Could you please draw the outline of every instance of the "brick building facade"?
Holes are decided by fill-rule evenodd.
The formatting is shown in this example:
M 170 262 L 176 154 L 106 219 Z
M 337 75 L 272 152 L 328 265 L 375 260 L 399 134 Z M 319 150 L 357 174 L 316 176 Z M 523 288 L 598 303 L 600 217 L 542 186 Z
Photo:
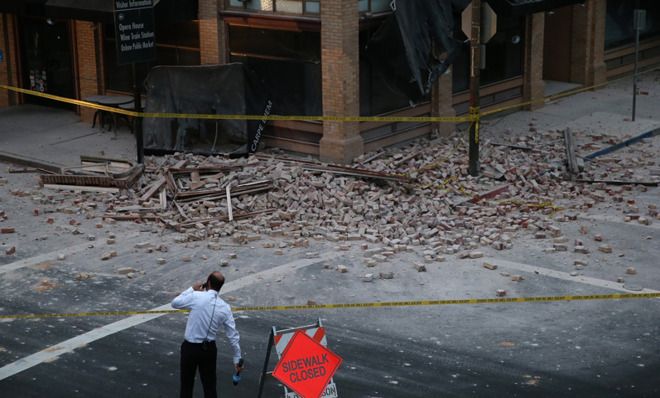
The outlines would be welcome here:
M 290 114 L 358 115 L 447 116 L 467 113 L 467 54 L 459 56 L 452 69 L 437 81 L 430 97 L 411 106 L 406 99 L 388 90 L 363 54 L 367 38 L 388 18 L 390 0 L 201 0 L 182 2 L 195 5 L 194 16 L 175 11 L 172 0 L 162 0 L 157 7 L 173 15 L 157 19 L 157 24 L 164 25 L 162 35 L 157 31 L 159 59 L 155 64 L 197 65 L 245 62 L 272 81 L 284 95 L 276 103 L 286 104 Z M 619 0 L 587 0 L 580 4 L 552 7 L 529 14 L 503 8 L 514 0 L 491 0 L 498 13 L 503 10 L 498 22 L 499 33 L 487 48 L 489 54 L 481 90 L 483 108 L 540 100 L 546 95 L 545 81 L 558 81 L 590 86 L 632 71 L 632 45 L 630 33 L 630 2 Z M 0 83 L 27 88 L 43 88 L 46 92 L 83 99 L 93 94 L 130 92 L 130 71 L 114 64 L 111 0 L 93 0 L 95 10 L 60 9 L 53 13 L 53 0 L 21 0 L 8 7 L 0 2 Z M 454 131 L 450 124 L 400 123 L 275 122 L 271 124 L 265 137 L 267 144 L 294 151 L 316 155 L 325 160 L 348 162 L 362 153 L 427 134 L 436 128 L 442 135 Z M 649 10 L 649 27 L 642 40 L 642 68 L 660 64 L 660 6 L 651 1 L 642 2 Z M 58 61 L 59 68 L 44 66 L 31 54 L 41 48 L 38 41 L 54 40 L 55 36 L 59 42 L 48 43 L 63 50 L 52 54 Z M 29 97 L 1 90 L 0 107 L 32 102 Z M 90 120 L 93 112 L 77 109 L 83 120 Z M 139 72 L 144 76 L 151 64 Z M 541 106 L 541 100 L 529 108 Z

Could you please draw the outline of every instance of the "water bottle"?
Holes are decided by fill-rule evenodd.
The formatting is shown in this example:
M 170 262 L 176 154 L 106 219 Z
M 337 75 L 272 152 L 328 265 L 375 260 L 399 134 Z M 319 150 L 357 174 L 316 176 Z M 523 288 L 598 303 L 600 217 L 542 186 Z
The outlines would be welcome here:
M 238 385 L 239 381 L 240 383 L 241 378 L 240 374 L 241 370 L 237 370 L 236 373 L 232 375 L 232 382 L 234 386 Z M 238 367 L 241 368 L 243 367 L 244 362 L 243 358 L 241 358 L 238 363 Z

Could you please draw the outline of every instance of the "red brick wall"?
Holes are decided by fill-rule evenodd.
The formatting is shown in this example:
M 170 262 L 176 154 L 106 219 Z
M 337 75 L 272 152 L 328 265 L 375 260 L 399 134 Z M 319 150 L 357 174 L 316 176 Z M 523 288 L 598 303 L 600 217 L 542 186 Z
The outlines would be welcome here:
M 200 46 L 200 56 L 201 64 L 216 64 L 221 63 L 220 48 L 220 40 L 219 29 L 218 16 L 218 0 L 199 0 L 199 24 Z
M 358 116 L 360 111 L 359 104 L 359 21 L 358 6 L 356 0 L 321 1 L 321 44 L 322 66 L 322 88 L 323 114 L 329 116 Z M 320 159 L 336 162 L 347 163 L 363 153 L 363 142 L 360 135 L 358 123 L 324 122 L 323 135 L 320 145 Z
M 14 28 L 14 16 L 10 14 L 0 14 L 0 48 L 3 53 L 3 60 L 0 64 L 0 84 L 5 84 L 11 86 L 15 86 L 20 85 L 18 76 L 16 44 Z M 17 94 L 1 89 L 0 90 L 0 107 L 6 107 L 17 103 Z
M 76 62 L 78 82 L 78 98 L 83 99 L 89 96 L 99 94 L 99 75 L 97 71 L 97 56 L 95 36 L 96 33 L 95 24 L 87 21 L 74 21 L 74 31 L 76 54 Z M 91 122 L 95 111 L 93 109 L 81 108 L 80 113 L 82 120 Z

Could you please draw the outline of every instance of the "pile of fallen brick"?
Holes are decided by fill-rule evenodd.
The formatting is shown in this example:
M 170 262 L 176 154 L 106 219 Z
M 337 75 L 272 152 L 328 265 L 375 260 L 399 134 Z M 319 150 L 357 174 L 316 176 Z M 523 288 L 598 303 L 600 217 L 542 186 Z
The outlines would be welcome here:
M 177 231 L 176 242 L 207 240 L 210 248 L 220 248 L 219 239 L 229 237 L 242 243 L 273 237 L 284 237 L 291 246 L 307 246 L 311 238 L 329 241 L 363 241 L 371 262 L 383 260 L 397 252 L 415 248 L 429 261 L 441 261 L 444 255 L 478 258 L 484 254 L 478 248 L 488 246 L 500 251 L 511 248 L 516 235 L 526 233 L 537 238 L 556 238 L 562 235 L 557 223 L 576 219 L 578 213 L 601 203 L 626 203 L 628 216 L 647 223 L 659 218 L 654 204 L 647 209 L 636 209 L 628 195 L 641 187 L 578 183 L 568 179 L 562 133 L 530 131 L 528 135 L 518 135 L 502 142 L 483 142 L 481 156 L 483 173 L 478 179 L 468 175 L 467 144 L 461 135 L 448 139 L 420 140 L 401 148 L 393 148 L 362 156 L 350 167 L 323 164 L 315 160 L 285 157 L 275 151 L 241 159 L 185 154 L 147 158 L 142 176 L 130 189 L 119 192 L 33 195 L 35 200 L 69 212 L 76 211 L 61 202 L 68 199 L 89 219 L 102 219 L 107 222 L 129 221 L 152 224 Z M 281 244 L 266 242 L 266 246 L 281 252 Z
M 315 238 L 331 241 L 360 240 L 387 245 L 386 253 L 405 250 L 410 246 L 422 247 L 426 259 L 441 259 L 443 254 L 479 257 L 479 246 L 489 246 L 499 250 L 510 248 L 515 234 L 522 230 L 554 236 L 559 234 L 556 223 L 576 218 L 575 213 L 605 201 L 621 201 L 630 187 L 611 187 L 574 183 L 566 179 L 563 138 L 558 132 L 548 132 L 516 137 L 514 142 L 485 144 L 482 153 L 483 176 L 478 179 L 468 176 L 467 144 L 458 135 L 449 140 L 419 141 L 406 147 L 361 156 L 352 168 L 342 168 L 317 162 L 266 154 L 235 160 L 186 154 L 148 158 L 144 177 L 129 195 L 117 196 L 106 205 L 105 219 L 117 220 L 152 221 L 181 232 L 180 241 L 214 240 L 230 236 L 241 242 L 256 240 L 263 236 L 283 236 L 293 240 L 295 245 L 305 245 L 306 239 Z M 231 199 L 231 207 L 227 203 L 227 185 Z

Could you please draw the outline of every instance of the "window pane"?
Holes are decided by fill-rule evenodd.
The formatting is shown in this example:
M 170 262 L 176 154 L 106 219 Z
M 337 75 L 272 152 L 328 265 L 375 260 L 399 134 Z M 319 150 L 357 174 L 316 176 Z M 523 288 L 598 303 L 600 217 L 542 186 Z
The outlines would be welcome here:
M 608 0 L 607 5 L 606 33 L 605 44 L 605 48 L 609 49 L 634 43 L 635 35 L 633 28 L 633 18 L 635 6 L 635 2 L 631 1 L 617 0 Z M 656 0 L 640 0 L 640 8 L 646 10 L 647 16 L 646 25 L 646 29 L 641 32 L 641 39 L 648 38 L 660 34 L 660 3 Z
M 276 8 L 277 12 L 290 13 L 302 14 L 302 0 L 276 0 Z
M 307 0 L 305 4 L 306 4 L 306 8 L 305 12 L 317 14 L 320 13 L 320 5 L 319 1 L 315 0 Z

